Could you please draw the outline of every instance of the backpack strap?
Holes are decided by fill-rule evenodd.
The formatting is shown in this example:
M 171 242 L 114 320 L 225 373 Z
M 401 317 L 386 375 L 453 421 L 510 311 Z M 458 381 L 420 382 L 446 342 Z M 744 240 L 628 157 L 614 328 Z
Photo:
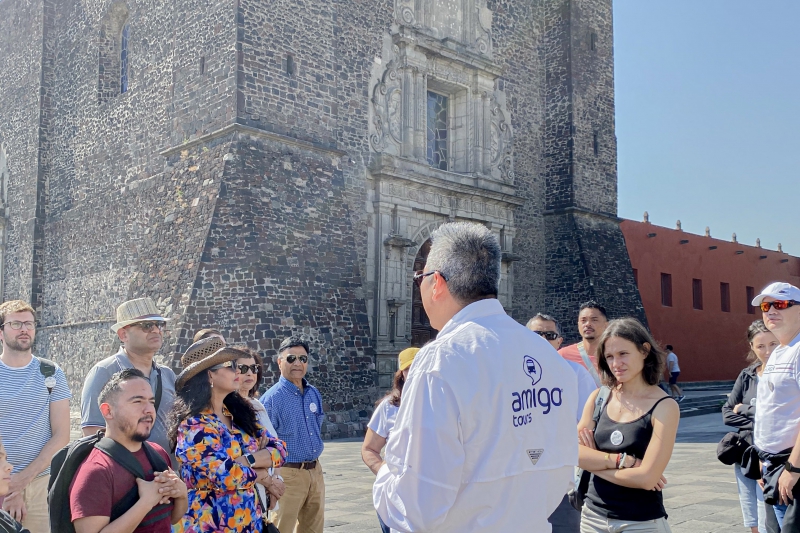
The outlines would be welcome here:
M 55 363 L 47 359 L 36 357 L 39 361 L 40 365 L 39 369 L 41 374 L 45 377 L 45 385 L 48 389 L 48 393 L 51 394 L 54 387 L 55 387 L 56 383 L 55 381 L 56 367 Z
M 145 474 L 140 463 L 128 449 L 109 438 L 103 438 L 95 444 L 96 448 L 106 454 L 137 478 L 145 479 Z M 114 505 L 111 512 L 110 521 L 114 521 L 125 513 L 139 500 L 138 487 L 136 484 Z M 147 442 L 143 442 L 143 448 L 154 472 L 164 471 L 168 467 L 164 460 Z M 152 509 L 140 526 L 150 525 L 168 516 L 171 511 L 171 505 L 160 504 Z
M 598 387 L 601 386 L 602 382 L 599 376 L 594 364 L 591 360 L 582 342 L 578 343 L 577 347 L 582 359 L 584 365 L 590 373 Z

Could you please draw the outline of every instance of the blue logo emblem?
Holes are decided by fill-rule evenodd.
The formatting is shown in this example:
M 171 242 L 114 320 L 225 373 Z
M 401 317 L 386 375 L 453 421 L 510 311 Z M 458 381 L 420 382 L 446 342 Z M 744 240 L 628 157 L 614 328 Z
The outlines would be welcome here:
M 534 386 L 541 380 L 542 376 L 542 368 L 540 364 L 533 357 L 526 355 L 524 358 L 524 371 L 527 376 L 531 379 L 531 385 Z

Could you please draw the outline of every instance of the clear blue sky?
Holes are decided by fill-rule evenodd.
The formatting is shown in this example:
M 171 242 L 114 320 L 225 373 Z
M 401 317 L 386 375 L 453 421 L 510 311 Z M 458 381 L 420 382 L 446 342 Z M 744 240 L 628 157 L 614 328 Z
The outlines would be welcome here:
M 679 218 L 685 231 L 702 234 L 709 225 L 712 236 L 728 240 L 735 231 L 741 243 L 753 245 L 759 236 L 763 247 L 775 250 L 780 241 L 785 252 L 800 256 L 800 0 L 614 0 L 616 115 L 619 167 L 619 215 L 639 221 L 647 210 L 653 223 L 671 228 Z

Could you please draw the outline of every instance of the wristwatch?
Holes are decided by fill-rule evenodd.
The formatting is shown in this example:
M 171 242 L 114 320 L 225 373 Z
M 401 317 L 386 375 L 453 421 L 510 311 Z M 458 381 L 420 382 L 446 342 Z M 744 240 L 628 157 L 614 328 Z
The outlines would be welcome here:
M 249 465 L 252 466 L 255 464 L 256 460 L 253 454 L 247 454 L 245 455 L 244 456 L 246 460 L 247 460 Z
M 793 466 L 791 462 L 787 460 L 784 465 L 786 470 L 791 473 L 800 473 L 800 468 L 798 467 Z

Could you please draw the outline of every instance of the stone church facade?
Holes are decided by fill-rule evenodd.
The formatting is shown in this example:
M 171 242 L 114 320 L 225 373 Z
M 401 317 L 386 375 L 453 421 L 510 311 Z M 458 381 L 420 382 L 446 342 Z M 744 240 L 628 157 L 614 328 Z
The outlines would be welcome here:
M 504 250 L 500 300 L 510 315 L 522 322 L 539 310 L 562 319 L 570 339 L 578 303 L 594 297 L 616 315 L 644 316 L 617 216 L 612 0 L 237 0 L 233 2 L 116 0 L 0 0 L 0 285 L 3 297 L 29 299 L 40 313 L 36 353 L 57 360 L 65 369 L 76 397 L 88 367 L 117 348 L 109 329 L 120 301 L 145 295 L 153 297 L 171 322 L 161 357 L 174 366 L 197 328 L 216 325 L 231 342 L 245 343 L 270 358 L 284 336 L 299 332 L 312 343 L 310 380 L 321 388 L 330 414 L 325 432 L 332 437 L 356 432 L 378 393 L 388 385 L 399 350 L 434 337 L 412 282 L 412 271 L 424 264 L 430 232 L 446 221 L 461 220 L 484 224 L 497 234 Z M 277 376 L 274 365 L 267 374 L 267 385 Z

